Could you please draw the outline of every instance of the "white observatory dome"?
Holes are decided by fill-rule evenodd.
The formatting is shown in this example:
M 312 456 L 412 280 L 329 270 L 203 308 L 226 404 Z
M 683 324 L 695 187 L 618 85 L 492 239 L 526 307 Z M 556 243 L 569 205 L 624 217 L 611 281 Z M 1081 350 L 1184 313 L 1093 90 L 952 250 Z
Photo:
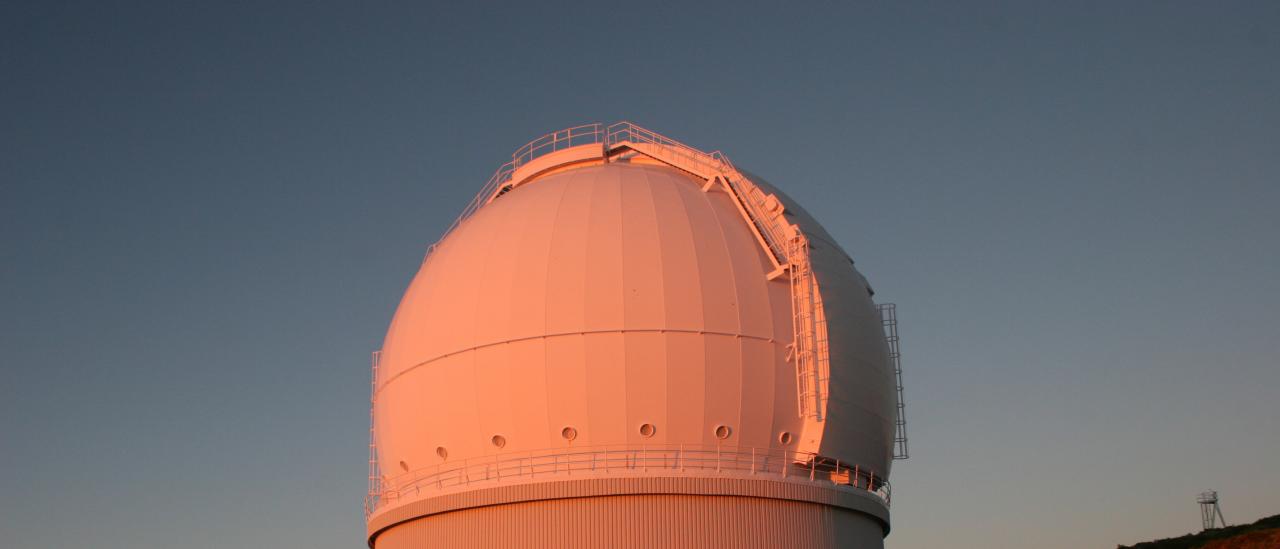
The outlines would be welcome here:
M 888 530 L 887 485 L 898 415 L 893 363 L 871 291 L 848 257 L 812 218 L 758 177 L 737 172 L 718 180 L 671 153 L 679 144 L 607 137 L 597 125 L 597 137 L 584 145 L 552 146 L 549 154 L 520 156 L 425 259 L 395 314 L 376 365 L 373 417 L 376 436 L 369 545 L 395 547 L 457 538 L 468 544 L 499 544 L 494 528 L 552 528 L 558 520 L 587 521 L 622 537 L 633 526 L 609 521 L 605 495 L 666 497 L 748 496 L 839 509 L 857 520 L 816 514 L 806 520 L 775 513 L 759 524 L 797 522 L 828 530 L 809 545 L 824 546 L 862 538 L 877 544 Z M 740 501 L 723 512 L 667 517 L 670 528 L 727 528 L 742 521 L 734 512 L 769 503 Z M 778 261 L 766 223 L 792 228 L 806 264 Z M 564 516 L 534 505 L 568 497 L 601 500 Z M 767 539 L 771 534 L 741 528 L 725 534 Z M 742 197 L 743 187 L 757 196 L 755 217 Z M 573 545 L 568 534 L 547 539 L 546 546 Z M 621 506 L 648 505 L 642 497 Z M 653 500 L 654 510 L 672 505 Z

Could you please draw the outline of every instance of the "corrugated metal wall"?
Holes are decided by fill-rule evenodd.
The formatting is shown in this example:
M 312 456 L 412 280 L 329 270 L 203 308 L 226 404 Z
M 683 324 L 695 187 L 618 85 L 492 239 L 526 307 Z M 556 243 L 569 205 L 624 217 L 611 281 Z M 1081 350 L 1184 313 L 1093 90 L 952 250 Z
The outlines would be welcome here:
M 824 548 L 847 547 L 883 548 L 883 531 L 877 523 L 865 515 L 835 507 L 805 502 L 736 496 L 710 496 L 657 494 L 542 500 L 460 510 L 426 517 L 393 526 L 375 539 L 375 549 L 401 549 L 499 547 L 574 548 L 601 547 L 755 547 L 764 548 L 785 547 Z

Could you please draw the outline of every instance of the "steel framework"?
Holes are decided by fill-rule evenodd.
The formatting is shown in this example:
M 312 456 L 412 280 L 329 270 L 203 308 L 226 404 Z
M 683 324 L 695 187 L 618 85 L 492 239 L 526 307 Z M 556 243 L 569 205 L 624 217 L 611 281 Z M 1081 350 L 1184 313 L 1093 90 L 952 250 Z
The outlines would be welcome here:
M 1218 496 L 1216 491 L 1207 491 L 1200 493 L 1197 497 L 1197 501 L 1200 506 L 1203 530 L 1209 530 L 1217 528 L 1216 521 L 1221 521 L 1223 527 L 1228 526 L 1223 516 L 1219 505 Z

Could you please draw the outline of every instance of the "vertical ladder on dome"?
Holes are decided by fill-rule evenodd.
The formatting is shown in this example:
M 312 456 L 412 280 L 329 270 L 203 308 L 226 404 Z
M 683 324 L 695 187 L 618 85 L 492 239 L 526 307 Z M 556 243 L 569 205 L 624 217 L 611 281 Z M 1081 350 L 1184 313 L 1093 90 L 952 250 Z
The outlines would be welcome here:
M 802 417 L 823 421 L 824 397 L 823 390 L 826 380 L 821 366 L 827 353 L 823 347 L 827 339 L 820 332 L 817 309 L 821 299 L 816 293 L 816 283 L 808 261 L 807 239 L 799 232 L 790 242 L 788 257 L 797 259 L 790 262 L 790 277 L 793 320 L 793 356 L 796 365 L 798 414 Z
M 366 517 L 376 506 L 381 490 L 381 477 L 378 462 L 375 431 L 375 405 L 380 359 L 380 351 L 373 351 L 371 359 L 371 382 L 369 424 L 368 461 L 368 479 L 366 505 Z
M 896 390 L 896 410 L 894 452 L 893 459 L 898 460 L 904 460 L 909 458 L 906 430 L 904 391 L 903 386 L 896 305 L 891 303 L 877 305 L 881 319 L 889 352 L 889 357 L 894 370 Z

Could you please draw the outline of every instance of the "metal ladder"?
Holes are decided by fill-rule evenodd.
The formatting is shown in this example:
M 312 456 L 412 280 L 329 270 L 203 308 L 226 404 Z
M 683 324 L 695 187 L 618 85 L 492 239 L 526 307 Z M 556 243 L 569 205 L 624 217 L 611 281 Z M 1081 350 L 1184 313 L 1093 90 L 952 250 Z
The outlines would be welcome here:
M 376 444 L 375 427 L 375 404 L 381 351 L 373 351 L 371 358 L 371 382 L 369 424 L 368 461 L 368 478 L 366 508 L 366 517 L 370 510 L 376 507 L 377 499 L 381 493 L 382 485 Z
M 893 459 L 898 460 L 904 460 L 909 458 L 905 416 L 905 406 L 898 329 L 898 323 L 896 313 L 896 305 L 891 303 L 877 305 L 889 351 L 889 357 L 894 370 L 896 389 L 896 410 L 894 452 Z
M 821 298 L 818 294 L 816 280 L 808 261 L 792 262 L 790 279 L 794 338 L 793 353 L 796 362 L 797 384 L 797 403 L 799 416 L 823 421 L 825 408 L 826 388 L 829 376 L 827 341 L 824 316 L 821 312 Z M 791 242 L 791 257 L 808 257 L 808 241 L 803 235 L 797 235 Z

